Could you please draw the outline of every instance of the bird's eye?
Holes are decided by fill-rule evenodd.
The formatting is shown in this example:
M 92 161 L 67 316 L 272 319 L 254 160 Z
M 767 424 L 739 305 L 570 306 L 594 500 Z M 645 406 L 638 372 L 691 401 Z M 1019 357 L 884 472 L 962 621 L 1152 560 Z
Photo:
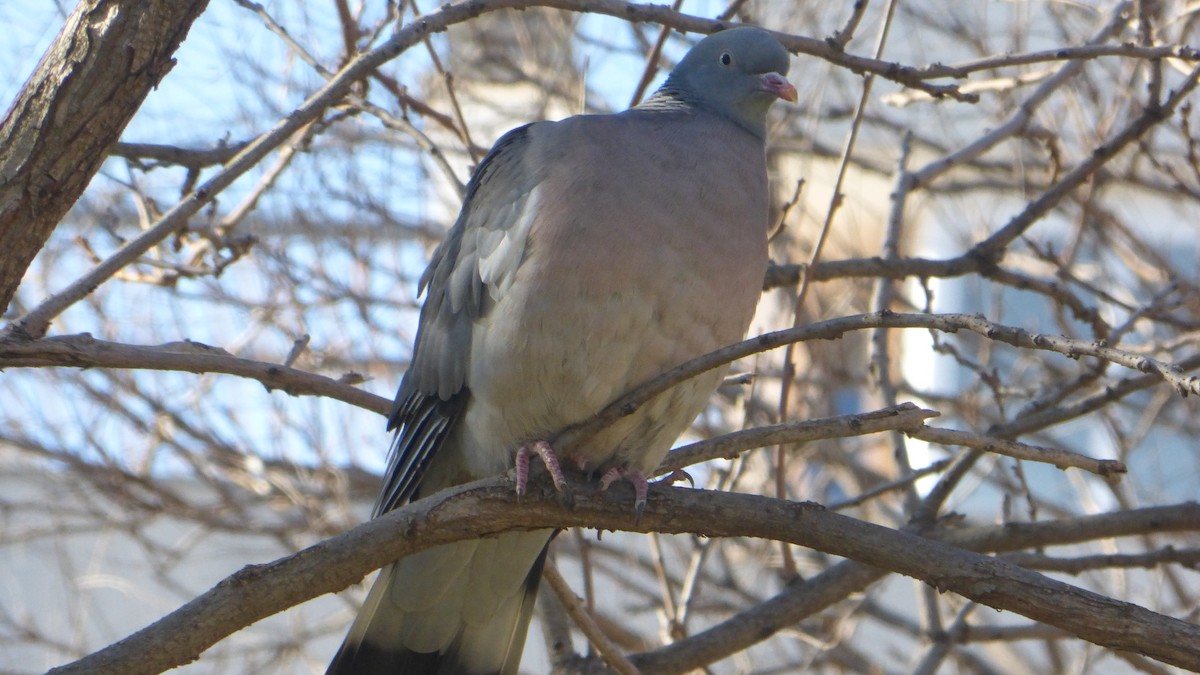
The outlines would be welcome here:
M 722 65 L 727 66 L 731 65 L 733 61 L 733 57 L 730 51 L 723 51 L 720 56 L 719 59 Z

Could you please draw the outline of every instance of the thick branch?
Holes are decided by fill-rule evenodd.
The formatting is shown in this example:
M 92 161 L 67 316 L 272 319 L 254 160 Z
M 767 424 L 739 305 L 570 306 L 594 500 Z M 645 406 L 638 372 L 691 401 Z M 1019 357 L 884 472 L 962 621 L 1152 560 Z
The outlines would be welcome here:
M 26 269 L 65 213 L 76 202 L 151 89 L 157 85 L 175 63 L 172 56 L 209 0 L 170 2 L 132 2 L 128 0 L 86 0 L 77 6 L 0 123 L 0 249 L 6 253 L 0 260 L 0 309 L 8 306 Z
M 518 502 L 508 478 L 494 478 L 462 486 L 416 502 L 290 556 L 265 565 L 248 566 L 162 620 L 109 647 L 52 673 L 154 673 L 194 660 L 204 650 L 238 629 L 318 595 L 338 591 L 394 559 L 431 546 L 518 529 L 579 526 L 647 532 L 695 533 L 704 536 L 745 536 L 786 541 L 921 579 L 990 606 L 1013 611 L 1113 649 L 1134 651 L 1183 667 L 1200 668 L 1200 627 L 1048 578 L 1003 561 L 940 542 L 831 513 L 816 505 L 781 501 L 752 495 L 654 487 L 643 518 L 634 523 L 629 502 L 620 491 L 598 492 L 593 484 L 573 484 L 574 504 L 564 507 L 555 496 L 537 498 L 531 495 Z M 1200 504 L 1190 503 L 1174 507 L 1190 518 L 1194 528 L 1200 524 Z
M 706 630 L 630 659 L 645 672 L 686 672 L 706 665 L 748 648 L 789 627 L 865 589 L 887 574 L 884 570 L 848 559 L 805 581 L 792 584 L 768 600 L 736 614 Z M 1156 533 L 1196 531 L 1200 505 L 1189 503 L 1177 506 L 1154 507 L 1087 516 L 1066 520 L 1008 524 L 999 526 L 949 530 L 941 534 L 943 539 L 957 546 L 976 551 L 1013 551 L 1021 549 L 1073 544 L 1108 538 Z

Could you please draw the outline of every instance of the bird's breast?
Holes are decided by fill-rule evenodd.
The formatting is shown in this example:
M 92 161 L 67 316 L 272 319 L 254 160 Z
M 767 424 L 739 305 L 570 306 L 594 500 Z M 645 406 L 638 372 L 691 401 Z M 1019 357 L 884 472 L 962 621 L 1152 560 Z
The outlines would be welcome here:
M 493 464 L 522 442 L 543 437 L 590 416 L 633 387 L 674 366 L 742 338 L 757 304 L 766 264 L 767 205 L 762 150 L 713 159 L 690 151 L 684 138 L 678 144 L 647 154 L 631 146 L 593 147 L 579 153 L 576 169 L 548 177 L 539 188 L 539 210 L 513 283 L 475 327 L 468 384 L 473 396 L 464 421 L 466 451 L 482 464 Z M 646 472 L 656 466 L 671 443 L 703 407 L 720 374 L 714 372 L 667 393 L 594 438 L 584 450 L 592 468 L 621 463 Z M 481 474 L 499 470 L 504 466 L 486 466 Z

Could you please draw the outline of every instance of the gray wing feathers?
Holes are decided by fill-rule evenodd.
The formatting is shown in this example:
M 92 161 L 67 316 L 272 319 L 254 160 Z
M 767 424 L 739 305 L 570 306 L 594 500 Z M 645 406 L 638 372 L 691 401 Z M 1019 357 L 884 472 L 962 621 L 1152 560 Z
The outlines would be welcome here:
M 444 441 L 453 426 L 460 418 L 466 403 L 466 397 L 460 393 L 444 401 L 436 396 L 410 395 L 403 398 L 403 404 L 396 407 L 392 415 L 393 424 L 400 424 L 389 453 L 389 462 L 383 485 L 372 514 L 376 517 L 400 506 L 414 496 L 429 460 Z
M 530 159 L 531 125 L 524 125 L 504 135 L 484 159 L 470 181 L 461 214 L 445 240 L 435 251 L 430 264 L 420 280 L 420 289 L 428 293 L 422 312 L 412 363 L 404 381 L 415 378 L 412 384 L 415 392 L 447 399 L 464 387 L 473 321 L 485 314 L 492 301 L 507 289 L 524 257 L 526 241 L 536 209 L 536 188 L 543 174 Z
M 374 510 L 377 517 L 419 495 L 425 471 L 464 413 L 469 393 L 466 380 L 474 323 L 510 286 L 523 258 L 537 203 L 536 188 L 541 178 L 529 161 L 529 125 L 511 131 L 497 142 L 472 177 L 460 217 L 436 251 L 418 286 L 428 294 L 421 311 L 411 365 L 404 375 L 389 417 L 389 429 L 396 429 L 384 485 Z M 329 672 L 359 675 L 402 672 L 443 673 L 516 673 L 550 532 L 538 530 L 437 547 L 407 557 L 382 570 Z
M 383 489 L 375 509 L 376 516 L 402 504 L 416 494 L 426 466 L 461 415 L 466 402 L 466 380 L 474 320 L 483 315 L 492 301 L 507 290 L 524 256 L 526 242 L 536 207 L 536 186 L 540 178 L 527 160 L 530 124 L 503 135 L 481 163 L 470 182 L 460 217 L 436 251 L 418 285 L 428 295 L 421 311 L 411 364 L 402 380 L 389 419 L 389 429 L 397 429 Z
M 477 267 L 480 280 L 487 286 L 491 299 L 496 300 L 511 286 L 517 269 L 524 258 L 528 236 L 538 209 L 538 189 L 534 188 L 522 193 L 519 199 L 507 205 L 493 217 L 489 217 L 484 226 L 475 230 L 477 237 Z

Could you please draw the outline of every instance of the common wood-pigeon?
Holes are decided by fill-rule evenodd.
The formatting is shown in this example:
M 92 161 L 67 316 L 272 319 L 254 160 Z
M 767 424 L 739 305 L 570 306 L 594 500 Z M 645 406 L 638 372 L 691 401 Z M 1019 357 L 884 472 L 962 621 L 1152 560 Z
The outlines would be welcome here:
M 740 26 L 705 37 L 688 52 L 655 95 L 628 111 L 527 124 L 502 136 L 474 172 L 458 220 L 435 252 L 419 284 L 425 293 L 412 359 L 398 390 L 388 429 L 397 430 L 376 515 L 444 488 L 506 471 L 532 450 L 544 450 L 552 467 L 558 464 L 543 442 L 562 428 L 589 418 L 630 388 L 674 366 L 742 338 L 757 306 L 767 262 L 768 196 L 764 146 L 767 110 L 776 99 L 796 100 L 796 89 L 785 79 L 790 55 L 769 32 Z M 427 549 L 384 567 L 328 672 L 340 675 L 517 673 L 551 530 L 521 532 Z M 631 480 L 644 501 L 645 479 L 703 407 L 720 380 L 715 370 L 675 387 L 591 437 L 569 459 L 590 471 Z

